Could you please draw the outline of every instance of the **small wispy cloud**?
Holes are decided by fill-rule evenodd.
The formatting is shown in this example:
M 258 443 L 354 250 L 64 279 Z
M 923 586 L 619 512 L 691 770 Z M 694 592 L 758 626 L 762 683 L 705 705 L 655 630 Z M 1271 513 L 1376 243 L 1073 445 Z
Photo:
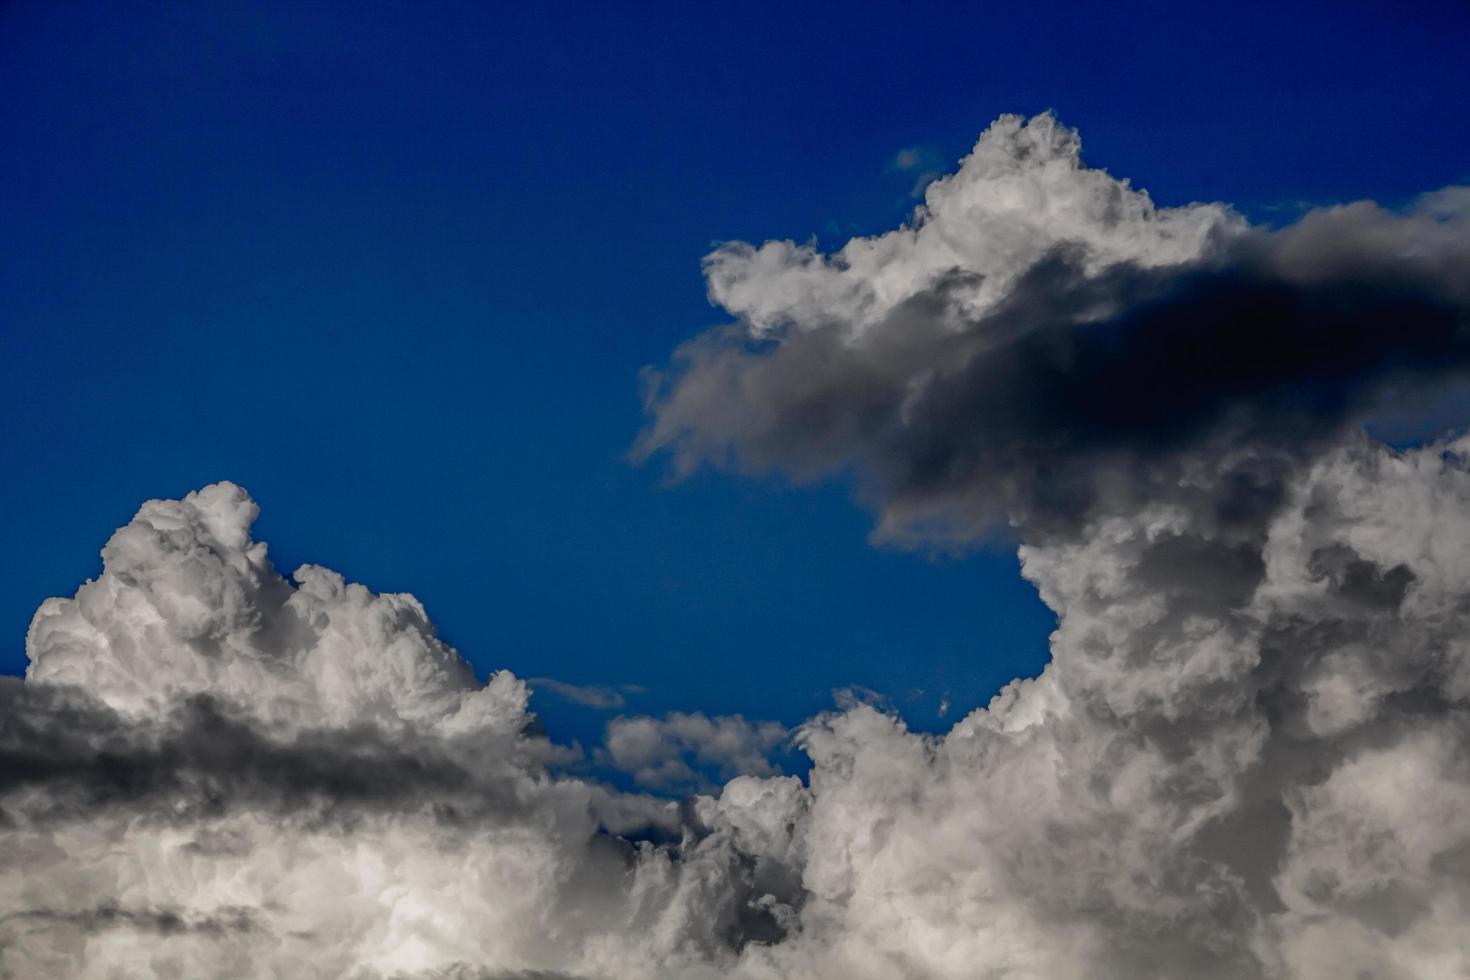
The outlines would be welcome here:
M 925 188 L 944 173 L 944 161 L 942 155 L 935 147 L 923 145 L 915 145 L 898 150 L 887 168 L 891 171 L 912 176 L 913 183 L 908 193 L 911 198 L 922 197 Z
M 545 692 L 566 701 L 597 710 L 621 710 L 626 707 L 625 695 L 642 693 L 645 689 L 637 685 L 622 685 L 618 687 L 572 684 L 548 677 L 537 677 L 527 681 L 533 692 Z

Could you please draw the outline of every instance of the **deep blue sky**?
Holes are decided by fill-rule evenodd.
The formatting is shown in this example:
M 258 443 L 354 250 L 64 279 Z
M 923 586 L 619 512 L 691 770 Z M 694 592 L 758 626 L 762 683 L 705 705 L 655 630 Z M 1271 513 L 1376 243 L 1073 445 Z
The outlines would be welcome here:
M 0 7 L 0 510 L 0 671 L 23 670 L 23 633 L 36 604 L 99 571 L 98 547 L 144 501 L 228 477 L 248 487 L 265 508 L 258 530 L 284 568 L 316 560 L 380 590 L 411 590 L 481 672 L 501 666 L 581 684 L 642 684 L 630 710 L 700 709 L 799 720 L 851 683 L 887 693 L 918 727 L 933 728 L 946 690 L 959 714 L 1043 662 L 1050 619 L 1005 552 L 948 561 L 869 547 L 869 521 L 840 488 L 798 491 L 710 476 L 666 489 L 661 466 L 631 467 L 622 458 L 642 423 L 637 371 L 719 317 L 707 304 L 697 262 L 717 239 L 819 236 L 825 244 L 894 226 L 909 210 L 912 178 L 889 167 L 905 146 L 954 162 L 997 113 L 1051 108 L 1082 132 L 1088 159 L 1149 189 L 1161 203 L 1223 198 L 1259 219 L 1286 220 L 1300 204 L 1370 196 L 1391 203 L 1470 176 L 1470 8 L 1463 4 L 678 4 L 7 4 Z M 553 728 L 585 735 L 602 722 L 547 701 Z

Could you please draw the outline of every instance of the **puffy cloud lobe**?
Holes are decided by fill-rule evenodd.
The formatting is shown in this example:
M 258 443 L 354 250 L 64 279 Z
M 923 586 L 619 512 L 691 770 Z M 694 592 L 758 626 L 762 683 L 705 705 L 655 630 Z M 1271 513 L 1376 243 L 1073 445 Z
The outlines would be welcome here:
M 1003 298 L 1015 279 L 1060 242 L 1084 244 L 1090 269 L 1126 261 L 1150 268 L 1195 259 L 1213 238 L 1239 228 L 1239 221 L 1219 204 L 1157 209 L 1146 193 L 1081 164 L 1078 134 L 1044 115 L 1025 123 L 1017 116 L 1004 116 L 988 129 L 958 172 L 928 185 L 912 226 L 870 238 L 855 238 L 832 257 L 785 240 L 756 247 L 737 242 L 723 246 L 704 259 L 710 297 L 762 336 L 788 325 L 800 331 L 835 326 L 848 341 L 880 328 L 893 313 L 939 283 L 950 282 L 949 299 L 969 316 L 981 315 Z M 901 154 L 897 165 L 908 169 L 918 162 Z
M 688 713 L 673 712 L 661 719 L 646 716 L 620 717 L 608 723 L 604 743 L 604 760 L 612 767 L 632 774 L 638 783 L 654 788 L 698 783 L 697 767 L 714 767 L 725 780 L 737 775 L 772 775 L 779 771 L 769 761 L 770 754 L 789 737 L 786 729 L 776 722 L 751 722 L 739 715 L 709 717 L 701 712 Z
M 508 734 L 524 721 L 525 687 L 507 672 L 481 687 L 468 664 L 438 638 L 421 605 L 409 594 L 376 595 L 327 569 L 308 564 L 297 570 L 295 588 L 269 564 L 266 546 L 248 537 L 259 508 L 237 485 L 216 484 L 178 501 L 150 501 L 103 549 L 105 573 L 70 600 L 50 599 L 37 612 L 27 639 L 30 681 L 84 685 L 107 705 L 130 717 L 146 716 L 189 694 L 206 693 L 228 700 L 262 720 L 289 725 L 345 725 L 364 722 L 423 723 L 444 732 L 491 729 Z

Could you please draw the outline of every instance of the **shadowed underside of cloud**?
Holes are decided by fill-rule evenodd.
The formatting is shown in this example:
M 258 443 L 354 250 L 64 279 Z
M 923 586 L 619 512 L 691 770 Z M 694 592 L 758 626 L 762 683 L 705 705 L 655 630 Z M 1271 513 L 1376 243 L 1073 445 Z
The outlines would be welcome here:
M 1095 515 L 1192 494 L 1230 519 L 1279 500 L 1284 474 L 1329 446 L 1368 412 L 1423 397 L 1426 386 L 1458 379 L 1470 358 L 1470 200 L 1440 193 L 1406 216 L 1365 203 L 1320 211 L 1279 232 L 1254 231 L 1215 204 L 1160 210 L 1141 192 L 1081 164 L 1076 136 L 1045 115 L 1025 125 L 1013 117 L 996 122 L 958 172 L 933 186 L 912 227 L 852 242 L 833 257 L 787 243 L 724 246 L 706 260 L 711 296 L 739 317 L 737 324 L 696 338 L 677 351 L 671 371 L 650 374 L 650 425 L 638 443 L 638 454 L 669 453 L 680 473 L 706 463 L 746 472 L 782 472 L 803 481 L 851 470 L 880 513 L 879 537 L 912 543 L 964 545 L 1009 518 L 1031 539 L 1058 531 L 1071 534 Z M 1233 453 L 1240 458 L 1235 495 L 1193 488 L 1189 467 Z
M 680 471 L 707 464 L 808 480 L 848 473 L 880 515 L 879 537 L 908 544 L 967 547 L 1002 525 L 1019 538 L 1023 572 L 1058 615 L 1050 665 L 936 737 L 908 733 L 899 717 L 852 698 L 794 733 L 813 763 L 809 784 L 772 774 L 764 755 L 788 736 L 777 726 L 679 713 L 611 721 L 601 757 L 652 786 L 686 781 L 691 759 L 733 776 L 720 790 L 673 800 L 620 792 L 570 774 L 574 754 L 544 737 L 527 708 L 527 686 L 504 671 L 482 685 L 409 595 L 376 595 L 314 565 L 282 578 L 249 533 L 256 505 L 228 483 L 146 506 L 106 546 L 103 577 L 41 607 L 28 635 L 29 673 L 0 691 L 0 976 L 995 978 L 1436 978 L 1470 973 L 1470 589 L 1470 441 L 1394 451 L 1362 435 L 1364 417 L 1459 381 L 1467 357 L 1470 266 L 1465 193 L 1441 191 L 1407 214 L 1361 204 L 1315 212 L 1282 231 L 1255 230 L 1216 204 L 1167 209 L 1081 160 L 1076 136 L 1050 118 L 1004 118 L 953 175 L 930 184 L 912 225 L 826 255 L 788 243 L 723 246 L 706 260 L 711 295 L 737 323 L 687 344 L 652 385 L 642 453 L 666 453 Z

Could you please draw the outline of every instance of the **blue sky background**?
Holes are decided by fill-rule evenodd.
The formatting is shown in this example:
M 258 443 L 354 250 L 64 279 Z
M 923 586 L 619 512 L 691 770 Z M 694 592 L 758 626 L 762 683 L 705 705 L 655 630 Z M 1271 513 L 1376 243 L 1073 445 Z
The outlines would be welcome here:
M 1011 677 L 1040 669 L 1052 620 L 1005 551 L 948 560 L 869 547 L 869 520 L 840 487 L 800 491 L 706 475 L 667 489 L 660 466 L 631 467 L 623 458 L 642 422 L 637 372 L 721 317 L 705 300 L 698 262 L 716 240 L 817 236 L 825 245 L 895 226 L 912 207 L 913 176 L 891 166 L 904 147 L 949 168 L 997 113 L 1052 110 L 1081 131 L 1088 160 L 1149 189 L 1162 204 L 1222 198 L 1259 220 L 1287 221 L 1306 203 L 1373 197 L 1391 204 L 1470 176 L 1470 7 L 1464 4 L 467 4 L 201 3 L 160 5 L 11 3 L 0 6 L 0 429 L 0 672 L 24 670 L 23 633 L 37 603 L 99 572 L 98 548 L 141 502 L 228 477 L 248 487 L 265 508 L 258 530 L 284 569 L 316 560 L 380 590 L 414 591 L 451 641 L 484 672 L 499 667 L 579 684 L 641 684 L 629 711 L 700 710 L 795 720 L 830 704 L 831 688 L 858 684 L 887 694 L 917 728 L 938 728 L 941 696 L 962 715 Z M 606 716 L 538 698 L 554 732 L 592 738 Z

